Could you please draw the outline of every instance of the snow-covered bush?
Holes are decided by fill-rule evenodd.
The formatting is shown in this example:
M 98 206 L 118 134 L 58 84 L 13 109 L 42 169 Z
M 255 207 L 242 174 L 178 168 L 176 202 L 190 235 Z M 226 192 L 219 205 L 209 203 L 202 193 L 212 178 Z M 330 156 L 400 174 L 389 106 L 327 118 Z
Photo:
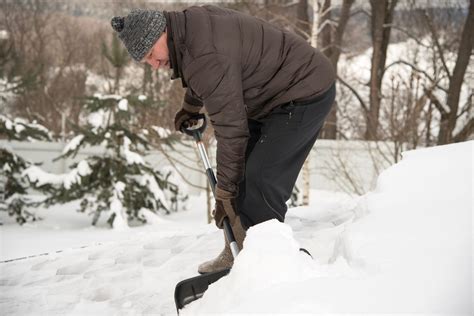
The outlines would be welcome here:
M 33 166 L 26 171 L 29 179 L 39 187 L 48 189 L 51 193 L 46 201 L 47 205 L 72 201 L 81 199 L 80 210 L 93 215 L 92 225 L 96 224 L 100 216 L 105 213 L 108 217 L 107 222 L 115 228 L 126 227 L 132 224 L 147 222 L 153 214 L 168 213 L 177 209 L 176 204 L 186 200 L 187 196 L 180 193 L 181 187 L 169 180 L 170 174 L 157 170 L 145 161 L 144 156 L 149 151 L 148 131 L 134 122 L 135 112 L 150 105 L 144 96 L 127 98 L 117 95 L 105 95 L 98 94 L 86 99 L 87 117 L 83 126 L 75 126 L 76 135 L 66 146 L 58 160 L 76 156 L 80 149 L 89 146 L 99 146 L 103 148 L 103 155 L 92 155 L 72 165 L 69 173 L 60 175 L 48 174 Z
M 7 211 L 10 216 L 15 216 L 18 223 L 22 224 L 29 220 L 38 220 L 36 215 L 27 210 L 27 206 L 33 202 L 28 198 L 28 189 L 31 185 L 23 175 L 23 171 L 33 164 L 6 147 L 0 149 L 0 190 L 1 194 L 0 201 L 0 210 Z M 20 118 L 10 119 L 0 114 L 0 135 L 4 135 L 9 140 L 23 141 L 44 140 L 51 140 L 50 132 L 43 126 L 35 123 L 31 123 L 26 120 Z

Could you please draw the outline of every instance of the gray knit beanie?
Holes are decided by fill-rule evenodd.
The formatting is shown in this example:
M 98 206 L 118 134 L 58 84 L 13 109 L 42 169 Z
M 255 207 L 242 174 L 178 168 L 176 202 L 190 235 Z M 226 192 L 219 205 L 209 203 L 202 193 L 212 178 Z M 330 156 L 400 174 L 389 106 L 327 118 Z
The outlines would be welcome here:
M 164 15 L 162 12 L 149 10 L 133 9 L 126 17 L 113 17 L 111 21 L 111 25 L 116 32 L 118 32 L 118 36 L 122 41 L 133 59 L 140 62 L 150 50 L 162 34 L 166 26 L 166 20 Z

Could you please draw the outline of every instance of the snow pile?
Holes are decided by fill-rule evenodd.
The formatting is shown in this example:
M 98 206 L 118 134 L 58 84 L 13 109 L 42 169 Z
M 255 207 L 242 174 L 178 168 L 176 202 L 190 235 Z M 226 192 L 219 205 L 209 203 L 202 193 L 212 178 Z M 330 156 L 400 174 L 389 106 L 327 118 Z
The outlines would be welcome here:
M 248 232 L 244 244 L 244 248 L 240 253 L 235 262 L 231 273 L 209 288 L 202 299 L 193 303 L 184 309 L 181 314 L 186 315 L 232 312 L 246 313 L 279 311 L 281 307 L 294 305 L 288 299 L 292 292 L 285 293 L 285 288 L 289 288 L 298 283 L 313 277 L 321 275 L 311 257 L 301 251 L 298 242 L 294 239 L 291 227 L 276 220 L 271 220 L 251 228 Z M 281 294 L 273 301 L 274 289 L 283 289 Z M 285 312 L 297 312 L 298 308 L 285 309 Z
M 352 223 L 346 221 L 334 247 L 331 264 L 322 264 L 317 258 L 313 261 L 298 251 L 298 245 L 292 236 L 290 228 L 284 224 L 270 221 L 251 228 L 244 244 L 244 249 L 236 260 L 233 269 L 229 275 L 211 286 L 202 299 L 191 304 L 183 310 L 183 314 L 234 313 L 303 313 L 438 313 L 450 315 L 472 315 L 472 211 L 473 197 L 472 175 L 473 141 L 464 143 L 413 151 L 405 153 L 402 162 L 390 168 L 380 176 L 376 191 L 367 195 L 360 203 Z

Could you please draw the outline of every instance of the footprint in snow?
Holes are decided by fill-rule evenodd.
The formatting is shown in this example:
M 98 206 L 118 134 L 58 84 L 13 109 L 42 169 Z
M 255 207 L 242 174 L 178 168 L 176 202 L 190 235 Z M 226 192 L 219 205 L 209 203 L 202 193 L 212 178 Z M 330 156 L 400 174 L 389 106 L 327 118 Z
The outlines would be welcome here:
M 90 270 L 91 265 L 89 261 L 83 261 L 81 262 L 60 268 L 56 270 L 56 275 L 77 275 L 82 274 L 88 270 L 89 268 Z

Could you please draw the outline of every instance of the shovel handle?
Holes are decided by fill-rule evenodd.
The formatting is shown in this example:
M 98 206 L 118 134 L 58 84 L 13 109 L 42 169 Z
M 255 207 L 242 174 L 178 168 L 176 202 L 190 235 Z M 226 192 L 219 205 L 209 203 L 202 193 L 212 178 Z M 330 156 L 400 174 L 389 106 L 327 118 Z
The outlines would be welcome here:
M 199 142 L 201 139 L 201 134 L 203 133 L 207 126 L 207 121 L 205 115 L 206 114 L 200 113 L 192 117 L 190 120 L 195 120 L 200 121 L 202 122 L 200 126 L 196 126 L 196 127 L 193 126 L 189 127 L 189 122 L 188 121 L 184 121 L 180 127 L 181 132 L 182 132 L 190 136 L 196 137 L 195 136 L 195 131 L 199 132 L 197 136 L 199 137 Z
M 192 135 L 197 144 L 200 155 L 204 163 L 209 183 L 214 196 L 215 198 L 215 193 L 217 182 L 214 172 L 208 158 L 206 149 L 202 141 L 202 137 L 201 132 L 202 132 L 201 128 L 195 129 L 186 129 L 185 134 Z M 231 249 L 234 259 L 238 255 L 239 249 L 234 235 L 231 226 L 230 222 L 227 216 L 223 220 L 223 228 Z M 204 120 L 203 125 L 205 129 L 206 123 L 205 115 L 203 116 Z

